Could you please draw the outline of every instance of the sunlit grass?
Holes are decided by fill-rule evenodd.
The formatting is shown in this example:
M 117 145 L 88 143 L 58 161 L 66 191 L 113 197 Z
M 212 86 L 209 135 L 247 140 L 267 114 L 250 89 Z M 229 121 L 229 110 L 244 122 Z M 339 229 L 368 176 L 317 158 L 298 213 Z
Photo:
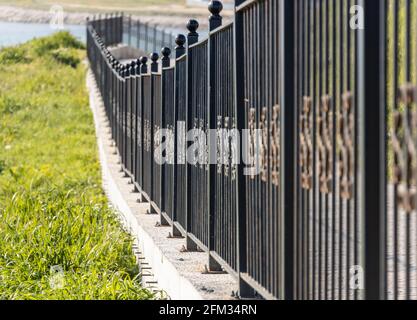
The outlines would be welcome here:
M 93 121 L 85 88 L 85 66 L 80 62 L 84 57 L 83 46 L 66 33 L 60 34 L 0 52 L 0 299 L 145 299 L 152 298 L 151 294 L 140 286 L 135 258 L 131 250 L 132 239 L 122 228 L 113 211 L 109 208 L 102 188 Z M 63 268 L 63 287 L 57 288 L 51 284 L 51 269 L 54 265 Z

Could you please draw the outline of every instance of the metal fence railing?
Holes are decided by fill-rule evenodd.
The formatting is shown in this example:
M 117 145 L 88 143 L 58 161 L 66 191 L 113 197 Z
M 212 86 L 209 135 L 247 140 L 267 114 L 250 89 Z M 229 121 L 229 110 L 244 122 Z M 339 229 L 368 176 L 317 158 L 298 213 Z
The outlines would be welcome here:
M 138 20 L 129 15 L 126 16 L 120 13 L 115 14 L 103 14 L 95 16 L 89 23 L 100 36 L 103 42 L 108 46 L 116 45 L 121 43 L 144 50 L 146 52 L 155 52 L 164 47 L 173 47 L 175 44 L 175 37 L 174 33 L 160 26 Z
M 90 21 L 87 28 L 88 57 L 104 101 L 104 105 L 124 171 L 131 177 L 140 194 L 161 217 L 161 223 L 172 226 L 172 236 L 186 238 L 185 250 L 204 250 L 208 256 L 208 272 L 226 271 L 236 278 L 239 297 L 253 297 L 254 292 L 266 299 L 417 299 L 417 71 L 417 48 L 414 44 L 417 12 L 415 1 L 333 0 L 236 0 L 234 22 L 223 26 L 220 1 L 210 1 L 209 33 L 199 41 L 197 20 L 190 20 L 187 26 L 189 34 L 175 37 L 175 54 L 170 59 L 172 40 L 119 15 L 113 15 Z M 115 59 L 108 48 L 120 42 L 133 43 L 147 51 L 162 51 L 162 66 L 158 68 L 158 54 L 152 54 L 150 69 L 146 56 L 125 65 Z
M 159 51 L 162 47 L 171 47 L 175 45 L 175 36 L 172 32 L 168 31 L 164 28 L 147 22 L 143 22 L 139 20 L 136 20 L 130 16 L 126 16 L 123 20 L 123 32 L 122 36 L 123 40 L 122 42 L 130 46 L 138 48 L 143 50 L 146 52 L 155 52 Z
M 210 204 L 212 214 L 211 216 L 210 227 L 214 230 L 210 245 L 211 255 L 216 255 L 216 260 L 224 259 L 223 265 L 230 265 L 230 272 L 237 272 L 237 239 L 234 235 L 237 231 L 237 186 L 236 182 L 238 174 L 236 141 L 237 121 L 234 94 L 233 31 L 233 25 L 231 23 L 211 31 L 210 36 L 210 84 L 211 90 L 209 98 L 209 110 L 213 110 L 209 115 L 210 128 L 215 128 L 217 132 L 217 158 L 216 165 L 211 167 L 210 182 L 210 192 L 216 195 Z M 233 233 L 227 230 L 234 230 Z
M 197 42 L 197 37 L 194 37 L 194 29 L 191 29 L 188 39 L 187 60 L 187 104 L 186 127 L 188 133 L 191 130 L 196 130 L 193 143 L 196 148 L 191 156 L 192 160 L 187 162 L 187 181 L 189 190 L 195 190 L 195 194 L 189 197 L 187 204 L 188 205 L 187 216 L 188 236 L 194 238 L 194 242 L 201 242 L 199 245 L 207 250 L 209 246 L 209 209 L 208 202 L 209 198 L 208 185 L 208 180 L 209 166 L 207 162 L 206 142 L 207 130 L 209 126 L 208 121 L 208 91 L 203 88 L 208 88 L 208 40 Z M 198 25 L 189 24 L 192 28 Z
M 298 28 L 303 31 L 297 42 L 299 72 L 297 76 L 297 90 L 296 103 L 300 106 L 297 125 L 298 131 L 297 144 L 299 152 L 297 171 L 299 176 L 296 185 L 296 196 L 298 207 L 296 238 L 296 286 L 297 297 L 307 299 L 360 299 L 361 292 L 349 286 L 351 266 L 363 265 L 361 251 L 363 240 L 360 233 L 361 222 L 358 198 L 359 176 L 354 174 L 360 152 L 358 148 L 358 134 L 359 119 L 357 109 L 358 103 L 357 86 L 361 83 L 358 68 L 358 53 L 357 40 L 358 32 L 349 26 L 350 6 L 359 4 L 354 1 L 341 1 L 329 4 L 322 2 L 316 5 L 299 2 L 299 9 L 296 18 Z M 325 63 L 325 57 L 331 57 L 333 64 Z M 322 25 L 334 26 L 323 32 Z M 312 52 L 316 53 L 316 59 L 310 59 Z M 318 149 L 314 150 L 314 144 Z

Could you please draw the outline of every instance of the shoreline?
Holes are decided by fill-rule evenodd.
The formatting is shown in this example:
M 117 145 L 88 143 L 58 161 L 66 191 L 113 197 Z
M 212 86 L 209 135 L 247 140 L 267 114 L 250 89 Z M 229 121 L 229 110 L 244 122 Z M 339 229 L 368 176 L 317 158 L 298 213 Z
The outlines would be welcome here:
M 53 14 L 48 11 L 32 9 L 26 9 L 10 6 L 0 6 L 0 22 L 32 23 L 49 24 L 53 16 Z M 64 23 L 74 25 L 85 25 L 85 22 L 88 16 L 91 16 L 91 14 L 85 13 L 80 13 L 64 12 Z
M 0 22 L 29 23 L 49 24 L 54 15 L 50 12 L 45 10 L 16 7 L 8 5 L 0 5 Z M 181 30 L 185 31 L 185 29 L 188 19 L 180 15 L 162 15 L 164 14 L 157 15 L 153 14 L 140 16 L 136 14 L 132 14 L 132 18 L 139 21 L 155 25 L 176 31 Z M 64 23 L 71 25 L 85 25 L 87 17 L 91 17 L 94 15 L 90 12 L 72 12 L 64 11 Z M 204 31 L 207 29 L 208 21 L 199 17 L 200 26 L 199 30 Z M 231 20 L 230 18 L 226 16 L 223 21 L 225 23 Z

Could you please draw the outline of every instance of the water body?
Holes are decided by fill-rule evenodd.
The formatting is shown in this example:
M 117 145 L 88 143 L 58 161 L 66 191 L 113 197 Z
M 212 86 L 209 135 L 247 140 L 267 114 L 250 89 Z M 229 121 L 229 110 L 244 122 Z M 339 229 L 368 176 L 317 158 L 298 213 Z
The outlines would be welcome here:
M 3 22 L 0 21 L 0 47 L 10 46 L 20 44 L 28 41 L 34 38 L 42 37 L 50 35 L 58 31 L 54 29 L 48 24 L 27 23 Z M 79 25 L 64 25 L 64 29 L 72 33 L 75 37 L 84 42 L 85 42 L 86 38 L 86 30 L 85 26 Z

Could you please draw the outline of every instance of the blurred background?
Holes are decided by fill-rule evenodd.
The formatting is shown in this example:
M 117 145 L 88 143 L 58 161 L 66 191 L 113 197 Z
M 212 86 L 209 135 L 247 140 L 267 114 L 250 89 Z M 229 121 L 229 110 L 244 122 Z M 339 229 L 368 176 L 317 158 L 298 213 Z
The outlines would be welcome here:
M 205 35 L 209 13 L 207 9 L 209 0 L 92 0 L 88 1 L 76 0 L 63 0 L 59 1 L 43 0 L 0 0 L 0 47 L 19 44 L 34 38 L 48 35 L 62 29 L 69 31 L 79 39 L 85 42 L 85 21 L 88 16 L 102 13 L 123 12 L 131 15 L 136 19 L 166 29 L 171 32 L 183 32 L 187 22 L 191 17 L 200 21 L 200 32 Z M 222 14 L 225 21 L 229 21 L 232 17 L 233 0 L 223 0 L 224 10 Z

